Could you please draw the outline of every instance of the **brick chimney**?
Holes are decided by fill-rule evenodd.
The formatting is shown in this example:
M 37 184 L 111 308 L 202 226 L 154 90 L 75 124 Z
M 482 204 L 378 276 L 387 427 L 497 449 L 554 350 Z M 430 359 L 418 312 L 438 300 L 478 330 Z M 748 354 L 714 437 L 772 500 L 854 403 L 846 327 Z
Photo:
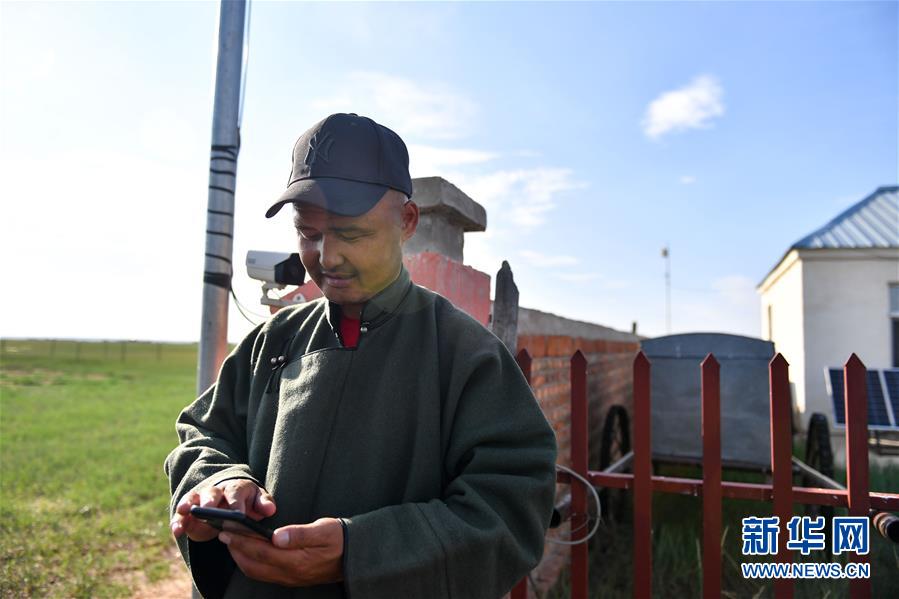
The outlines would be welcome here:
M 459 263 L 463 263 L 464 233 L 486 231 L 486 212 L 484 208 L 451 183 L 441 177 L 424 177 L 413 179 L 413 199 L 419 207 L 421 216 L 416 234 L 407 243 L 403 251 L 406 255 L 428 252 L 440 254 Z
M 413 178 L 413 200 L 420 208 L 420 221 L 416 233 L 404 246 L 404 262 L 414 282 L 447 297 L 454 304 L 486 326 L 489 322 L 490 304 L 490 276 L 463 264 L 464 233 L 469 232 L 480 232 L 486 230 L 486 212 L 484 208 L 451 183 L 441 177 Z

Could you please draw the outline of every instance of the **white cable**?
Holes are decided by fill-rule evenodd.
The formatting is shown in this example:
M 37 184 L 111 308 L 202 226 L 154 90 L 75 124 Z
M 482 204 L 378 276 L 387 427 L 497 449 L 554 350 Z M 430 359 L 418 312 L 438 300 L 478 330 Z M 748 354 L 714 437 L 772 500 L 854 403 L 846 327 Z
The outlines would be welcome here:
M 249 48 L 250 25 L 251 7 L 251 0 L 247 0 L 246 9 L 246 15 L 244 31 L 244 43 L 242 49 L 242 58 L 241 81 L 239 98 L 238 117 L 238 130 L 241 129 L 247 76 Z
M 556 463 L 556 469 L 567 473 L 585 485 L 591 492 L 595 500 L 597 512 L 596 521 L 591 531 L 584 537 L 575 541 L 558 540 L 547 537 L 546 541 L 553 544 L 572 546 L 585 543 L 594 536 L 598 529 L 601 521 L 601 504 L 599 496 L 594 486 L 585 478 L 568 467 Z

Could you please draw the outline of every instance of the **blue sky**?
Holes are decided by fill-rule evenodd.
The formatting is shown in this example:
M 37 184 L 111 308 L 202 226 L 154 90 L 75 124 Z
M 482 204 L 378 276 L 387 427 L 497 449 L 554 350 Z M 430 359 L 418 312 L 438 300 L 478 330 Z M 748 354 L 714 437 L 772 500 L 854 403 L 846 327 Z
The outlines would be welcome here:
M 331 112 L 350 111 L 369 116 L 399 132 L 410 148 L 413 176 L 443 175 L 488 209 L 488 231 L 466 237 L 466 262 L 494 276 L 502 259 L 510 260 L 525 306 L 628 330 L 634 320 L 644 335 L 665 334 L 664 264 L 659 251 L 668 242 L 672 257 L 672 331 L 711 330 L 760 335 L 760 314 L 755 286 L 793 243 L 881 185 L 897 183 L 897 6 L 896 2 L 323 4 L 253 2 L 237 191 L 234 287 L 241 301 L 259 313 L 259 288 L 242 266 L 247 249 L 293 251 L 296 245 L 288 212 L 268 221 L 262 213 L 287 182 L 292 144 L 302 131 Z M 0 335 L 15 336 L 196 340 L 199 332 L 207 176 L 218 7 L 216 3 L 72 3 L 0 4 L 0 185 L 4 290 Z M 229 338 L 236 341 L 252 327 L 231 306 Z

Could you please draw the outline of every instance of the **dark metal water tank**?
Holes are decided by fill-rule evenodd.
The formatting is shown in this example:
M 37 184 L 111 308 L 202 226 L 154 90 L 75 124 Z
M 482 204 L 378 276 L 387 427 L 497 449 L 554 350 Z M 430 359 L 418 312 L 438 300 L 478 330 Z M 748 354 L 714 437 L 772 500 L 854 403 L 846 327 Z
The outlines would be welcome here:
M 642 341 L 640 346 L 651 363 L 652 442 L 654 458 L 688 462 L 702 459 L 701 427 L 701 362 L 711 352 L 720 364 L 721 429 L 722 457 L 725 464 L 755 468 L 770 468 L 770 444 L 768 363 L 774 355 L 774 344 L 768 341 L 736 335 L 712 333 L 693 333 L 661 337 Z

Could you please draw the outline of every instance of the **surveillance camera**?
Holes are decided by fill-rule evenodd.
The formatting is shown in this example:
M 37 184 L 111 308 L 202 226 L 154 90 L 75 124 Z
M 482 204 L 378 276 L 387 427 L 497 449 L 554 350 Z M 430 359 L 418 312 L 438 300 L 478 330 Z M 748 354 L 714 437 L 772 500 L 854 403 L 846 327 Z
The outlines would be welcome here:
M 303 285 L 305 278 L 305 270 L 297 253 L 258 251 L 251 251 L 247 253 L 246 261 L 247 273 L 251 278 L 282 287 L 286 285 Z

